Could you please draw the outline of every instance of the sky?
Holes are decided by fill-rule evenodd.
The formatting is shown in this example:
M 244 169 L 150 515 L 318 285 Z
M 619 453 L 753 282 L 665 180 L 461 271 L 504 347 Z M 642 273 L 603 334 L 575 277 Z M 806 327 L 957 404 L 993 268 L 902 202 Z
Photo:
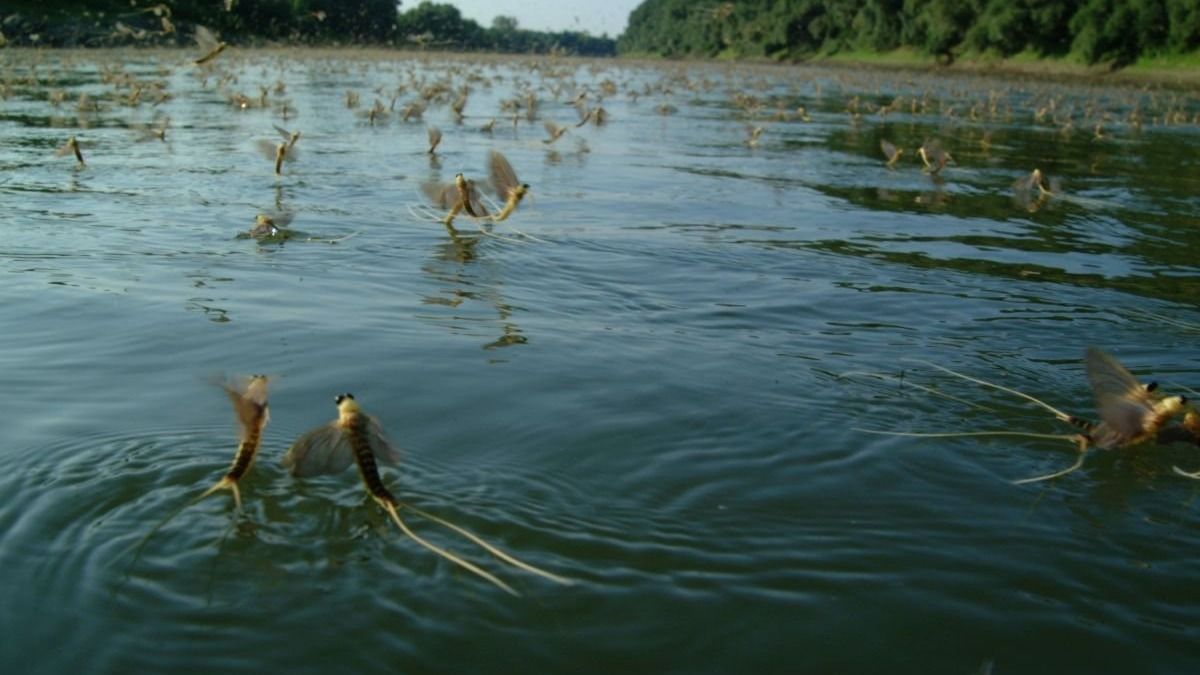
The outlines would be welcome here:
M 586 30 L 595 35 L 606 33 L 611 37 L 617 37 L 625 28 L 629 13 L 640 4 L 642 0 L 436 0 L 457 6 L 464 17 L 472 19 L 485 27 L 490 26 L 495 15 L 504 15 L 516 17 L 520 28 L 557 31 L 570 30 Z M 419 0 L 405 0 L 401 9 L 409 8 L 418 4 Z

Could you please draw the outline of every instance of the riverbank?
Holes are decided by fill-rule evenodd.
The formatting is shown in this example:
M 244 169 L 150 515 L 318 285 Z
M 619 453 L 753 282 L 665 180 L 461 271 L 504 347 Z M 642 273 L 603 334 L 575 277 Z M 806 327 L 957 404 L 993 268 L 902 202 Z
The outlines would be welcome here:
M 985 54 L 970 54 L 957 58 L 951 64 L 941 63 L 933 56 L 912 49 L 899 49 L 888 52 L 869 52 L 863 51 L 841 52 L 820 56 L 803 62 L 811 64 L 854 67 L 863 66 L 885 69 L 991 74 L 1010 76 L 1029 76 L 1050 79 L 1093 79 L 1113 83 L 1153 83 L 1192 88 L 1200 86 L 1200 51 L 1189 54 L 1142 58 L 1123 68 L 1114 68 L 1112 64 L 1087 64 L 1074 57 L 1047 57 L 1025 52 L 1007 58 Z

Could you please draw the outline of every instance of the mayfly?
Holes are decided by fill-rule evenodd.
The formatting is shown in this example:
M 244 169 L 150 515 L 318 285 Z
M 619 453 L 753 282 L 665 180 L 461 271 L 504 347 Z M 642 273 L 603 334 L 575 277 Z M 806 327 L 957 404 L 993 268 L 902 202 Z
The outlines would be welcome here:
M 1012 431 L 989 431 L 930 433 L 893 432 L 861 429 L 870 433 L 923 437 L 981 436 L 996 435 L 1067 439 L 1077 443 L 1079 457 L 1075 463 L 1066 469 L 1046 475 L 1015 481 L 1018 485 L 1060 477 L 1081 468 L 1089 448 L 1105 450 L 1133 447 L 1157 438 L 1159 433 L 1171 419 L 1185 410 L 1186 398 L 1182 396 L 1156 397 L 1156 383 L 1143 385 L 1113 357 L 1096 347 L 1088 347 L 1085 356 L 1086 371 L 1095 399 L 1100 421 L 1095 423 L 1070 415 L 1026 393 L 954 371 L 933 363 L 927 365 L 962 379 L 1013 394 L 1033 403 L 1052 413 L 1056 418 L 1079 428 L 1081 433 L 1067 435 L 1041 434 Z
M 545 144 L 552 144 L 560 138 L 567 132 L 567 128 L 559 125 L 552 121 L 546 120 L 544 123 L 544 127 L 548 136 L 548 138 L 541 141 Z
M 515 209 L 528 192 L 530 186 L 519 181 L 512 167 L 503 155 L 493 149 L 489 157 L 489 173 L 492 185 L 503 205 L 499 212 L 489 217 L 495 222 L 504 221 Z
M 470 217 L 481 218 L 487 216 L 488 211 L 474 182 L 465 178 L 460 172 L 451 183 L 428 182 L 421 186 L 426 195 L 437 208 L 449 210 L 441 220 L 445 225 L 450 226 L 458 213 L 465 210 Z
M 71 136 L 66 142 L 55 151 L 55 156 L 63 156 L 72 152 L 77 160 L 78 166 L 86 166 L 79 143 L 75 136 Z
M 336 244 L 356 236 L 356 232 L 337 237 L 329 237 L 311 234 L 290 228 L 289 226 L 294 217 L 294 213 L 286 212 L 260 213 L 256 215 L 254 227 L 247 231 L 239 232 L 236 239 L 254 239 L 261 244 L 282 244 L 288 241 L 295 241 Z
M 764 131 L 763 126 L 748 126 L 746 128 L 748 137 L 746 141 L 746 145 L 752 148 L 757 147 L 760 137 Z
M 564 584 L 570 581 L 518 560 L 457 525 L 400 502 L 384 484 L 378 468 L 379 463 L 394 465 L 399 461 L 398 453 L 387 440 L 378 421 L 362 411 L 352 395 L 347 393 L 334 398 L 339 417 L 331 423 L 305 433 L 288 450 L 282 463 L 294 476 L 303 477 L 340 473 L 352 464 L 356 464 L 368 494 L 383 509 L 402 532 L 420 545 L 449 561 L 485 579 L 513 595 L 519 595 L 513 588 L 489 572 L 429 542 L 413 532 L 399 515 L 399 508 L 405 508 L 446 527 L 476 543 L 501 560 L 519 568 Z
M 268 377 L 264 375 L 252 375 L 240 383 L 222 382 L 221 386 L 231 401 L 239 427 L 239 443 L 232 465 L 222 478 L 200 495 L 182 505 L 157 523 L 135 546 L 135 561 L 152 535 L 181 513 L 186 508 L 203 500 L 219 490 L 228 489 L 232 492 L 236 508 L 240 512 L 243 506 L 238 484 L 252 466 L 260 446 L 262 433 L 269 420 L 268 401 Z
M 254 227 L 248 231 L 239 233 L 238 238 L 250 238 L 261 240 L 277 238 L 291 222 L 295 216 L 290 211 L 270 214 L 260 213 L 256 215 Z
M 925 167 L 925 171 L 932 175 L 936 175 L 948 164 L 953 162 L 953 158 L 941 146 L 940 142 L 936 139 L 931 139 L 926 141 L 918 148 L 918 153 Z
M 223 51 L 228 47 L 227 43 L 218 40 L 210 30 L 203 26 L 197 25 L 195 29 L 194 37 L 197 45 L 206 52 L 192 63 L 198 66 L 203 65 L 213 60 Z
M 238 421 L 240 433 L 239 445 L 231 468 L 219 481 L 196 499 L 198 501 L 222 489 L 229 489 L 233 494 L 237 510 L 242 511 L 242 504 L 238 482 L 252 466 L 260 445 L 262 432 L 269 420 L 268 401 L 268 378 L 264 375 L 252 375 L 240 386 L 224 383 L 222 387 L 231 401 Z
M 898 148 L 892 143 L 884 139 L 880 141 L 880 147 L 886 159 L 886 166 L 892 169 L 901 158 L 904 151 Z
M 170 118 L 166 116 L 156 118 L 153 125 L 145 124 L 131 124 L 129 125 L 132 130 L 138 133 L 138 142 L 142 142 L 152 140 L 158 140 L 162 142 L 166 142 L 166 136 L 170 121 Z
M 264 139 L 256 140 L 256 147 L 262 156 L 273 161 L 275 175 L 281 175 L 283 163 L 298 160 L 299 154 L 294 146 L 300 137 L 300 132 L 290 132 L 276 125 L 276 130 L 282 136 L 282 141 L 278 143 L 273 143 Z
M 1200 413 L 1193 407 L 1189 407 L 1180 425 L 1166 429 L 1160 433 L 1158 440 L 1160 443 L 1181 441 L 1190 442 L 1200 446 Z M 1193 472 L 1186 472 L 1177 466 L 1173 466 L 1174 472 L 1185 477 L 1200 480 L 1200 470 Z
M 427 129 L 429 147 L 426 154 L 434 154 L 443 137 L 441 130 L 437 126 L 431 125 Z
M 288 152 L 292 151 L 301 136 L 301 132 L 299 131 L 292 132 L 278 125 L 272 125 L 276 131 L 286 143 Z

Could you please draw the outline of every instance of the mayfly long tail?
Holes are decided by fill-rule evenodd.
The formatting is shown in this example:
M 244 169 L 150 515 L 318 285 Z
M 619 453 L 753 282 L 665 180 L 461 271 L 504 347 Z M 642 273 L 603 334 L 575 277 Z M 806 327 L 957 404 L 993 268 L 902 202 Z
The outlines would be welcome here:
M 1070 440 L 1078 443 L 1081 437 L 1079 434 L 1043 434 L 1027 432 L 1000 430 L 993 431 L 989 430 L 956 432 L 907 432 L 860 428 L 855 427 L 851 430 L 870 434 L 909 437 L 942 438 L 982 436 L 1003 436 L 1045 439 L 1055 439 Z
M 1081 468 L 1087 455 L 1086 451 L 1079 452 L 1079 457 L 1075 463 L 1068 468 L 1050 474 L 1013 481 L 1013 485 L 1020 485 L 1027 484 L 1049 480 L 1060 477 Z
M 133 550 L 134 556 L 128 569 L 132 569 L 139 559 L 147 543 L 154 534 L 189 507 L 201 501 L 214 492 L 223 487 L 226 479 L 224 478 L 214 486 L 200 495 L 188 501 L 169 513 L 157 523 L 135 544 L 125 551 Z
M 1193 472 L 1187 472 L 1177 466 L 1173 466 L 1173 471 L 1177 474 L 1184 477 L 1196 480 L 1200 480 L 1200 470 Z
M 843 378 L 858 376 L 869 377 L 882 380 L 887 379 L 897 380 L 903 386 L 912 387 L 932 395 L 941 397 L 961 403 L 970 407 L 990 412 L 996 412 L 992 408 L 958 397 L 942 392 L 932 387 L 906 380 L 902 377 L 885 373 L 878 373 L 862 371 L 848 371 L 837 376 Z
M 1059 420 L 1073 424 L 1081 424 L 1080 420 L 1058 409 L 1043 401 L 1021 391 L 964 374 L 928 361 L 913 359 L 916 361 L 965 380 L 996 389 L 1018 396 L 1036 404 L 1054 414 Z
M 501 560 L 521 569 L 567 586 L 575 582 L 571 580 L 551 573 L 519 560 L 485 541 L 480 537 L 460 526 L 408 504 L 402 504 L 401 506 L 424 518 L 442 525 L 466 538 L 480 546 Z
M 520 596 L 518 592 L 497 577 L 469 562 L 427 541 L 411 531 L 398 514 L 395 502 L 387 500 L 376 498 L 403 533 L 420 545 L 440 556 L 489 581 L 500 588 L 515 596 Z

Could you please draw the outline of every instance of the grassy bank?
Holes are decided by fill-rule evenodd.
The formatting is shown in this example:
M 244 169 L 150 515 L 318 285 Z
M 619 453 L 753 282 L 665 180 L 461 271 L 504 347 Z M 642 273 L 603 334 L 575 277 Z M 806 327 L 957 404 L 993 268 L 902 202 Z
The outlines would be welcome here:
M 1002 57 L 992 54 L 966 54 L 957 58 L 950 64 L 939 63 L 934 57 L 916 50 L 902 48 L 888 52 L 846 51 L 823 55 L 813 58 L 810 63 L 838 65 L 864 65 L 883 68 L 912 69 L 943 69 L 953 72 L 987 72 L 1005 74 L 1071 78 L 1075 77 L 1107 79 L 1117 81 L 1149 81 L 1186 86 L 1200 86 L 1200 51 L 1179 55 L 1144 57 L 1125 67 L 1116 69 L 1110 64 L 1088 64 L 1076 56 L 1050 57 L 1040 56 L 1032 52 L 1024 52 L 1008 57 Z

